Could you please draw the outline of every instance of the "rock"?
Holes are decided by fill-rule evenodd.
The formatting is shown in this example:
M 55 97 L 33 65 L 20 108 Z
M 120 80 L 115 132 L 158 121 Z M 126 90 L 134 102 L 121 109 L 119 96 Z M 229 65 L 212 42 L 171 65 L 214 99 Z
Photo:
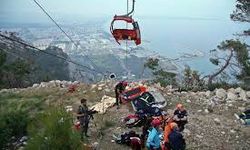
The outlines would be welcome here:
M 219 118 L 214 118 L 214 120 L 216 124 L 220 124 L 220 122 Z
M 239 98 L 240 100 L 247 101 L 247 96 L 245 91 L 243 90 L 241 90 L 239 94 Z
M 194 92 L 190 92 L 191 97 L 192 96 L 195 96 L 197 94 Z
M 227 100 L 228 101 L 229 100 L 236 101 L 238 97 L 237 95 L 232 92 L 228 92 L 227 95 L 226 101 Z
M 186 91 L 182 91 L 182 92 L 180 93 L 184 95 L 188 93 Z
M 18 148 L 18 150 L 22 150 L 26 149 L 22 146 Z
M 103 87 L 107 84 L 102 83 L 104 84 L 99 84 L 98 87 Z
M 2 89 L 0 92 L 1 93 L 5 93 L 9 92 L 10 89 Z
M 95 150 L 100 149 L 98 148 L 99 144 L 98 142 L 94 142 L 92 145 L 92 148 Z
M 250 98 L 250 91 L 246 91 L 246 96 L 249 100 Z
M 97 87 L 97 85 L 96 84 L 92 84 L 91 87 L 91 89 L 93 89 Z
M 26 136 L 24 136 L 18 141 L 22 142 L 27 141 L 28 137 Z
M 71 84 L 76 84 L 74 85 L 79 84 L 81 83 L 79 81 L 75 81 Z
M 191 131 L 185 128 L 183 131 L 183 132 L 186 136 L 190 136 L 191 135 Z
M 196 137 L 200 139 L 204 137 L 200 135 L 196 135 Z
M 222 134 L 226 134 L 223 130 L 221 133 Z
M 231 88 L 226 91 L 229 92 L 230 92 L 235 94 L 236 92 L 234 88 Z
M 46 87 L 56 87 L 57 86 L 55 81 L 49 81 L 46 85 Z
M 187 103 L 191 103 L 191 100 L 187 99 L 186 101 Z
M 238 107 L 238 110 L 243 111 L 245 111 L 246 108 L 244 107 Z
M 235 89 L 235 93 L 238 94 L 243 90 L 241 87 L 239 87 Z
M 225 99 L 227 95 L 226 91 L 224 89 L 220 88 L 221 89 L 216 89 L 215 92 L 217 97 L 221 99 Z
M 206 92 L 198 92 L 198 95 L 201 96 L 206 95 Z
M 208 111 L 210 110 L 206 109 L 203 111 L 208 114 L 210 112 Z
M 103 88 L 102 87 L 98 87 L 98 89 L 100 92 Z
M 106 87 L 105 92 L 111 92 L 111 89 L 107 88 Z
M 33 84 L 32 88 L 33 87 L 34 88 L 38 88 L 39 86 L 39 84 Z
M 230 103 L 226 106 L 231 107 L 233 107 L 233 105 L 234 104 Z
M 211 97 L 211 91 L 207 91 L 206 90 L 205 95 L 207 98 Z
M 43 88 L 46 87 L 46 83 L 45 82 L 41 82 L 39 86 L 39 87 Z
M 232 129 L 229 131 L 232 133 L 236 133 L 236 131 Z
M 196 111 L 199 113 L 203 111 L 201 110 Z

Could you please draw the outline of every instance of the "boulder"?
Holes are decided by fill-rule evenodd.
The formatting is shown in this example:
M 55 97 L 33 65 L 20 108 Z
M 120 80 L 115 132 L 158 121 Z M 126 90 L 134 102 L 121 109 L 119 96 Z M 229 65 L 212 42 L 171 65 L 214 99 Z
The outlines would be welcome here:
M 243 111 L 247 110 L 246 109 L 245 107 L 238 107 L 238 110 Z
M 242 91 L 244 90 L 240 87 L 239 87 L 235 89 L 235 93 L 238 94 Z
M 208 114 L 209 112 L 209 110 L 207 108 L 203 111 Z
M 94 142 L 92 145 L 92 148 L 95 150 L 99 150 L 100 148 L 99 147 L 99 143 L 98 142 Z
M 104 87 L 105 86 L 104 82 L 103 84 L 99 84 L 98 87 Z
M 234 104 L 230 103 L 226 106 L 231 107 L 233 107 L 233 105 Z
M 220 122 L 219 118 L 214 118 L 214 122 L 217 124 L 220 124 Z
M 227 95 L 226 91 L 224 89 L 220 88 L 221 89 L 216 89 L 216 91 L 215 92 L 217 97 L 221 99 L 225 99 Z
M 188 93 L 186 91 L 182 91 L 181 93 L 182 95 L 186 95 Z
M 46 85 L 46 87 L 56 87 L 57 86 L 55 81 L 49 81 Z
M 33 87 L 34 88 L 38 88 L 39 86 L 39 84 L 33 84 L 32 88 Z
M 39 87 L 43 88 L 46 87 L 46 82 L 41 82 L 39 86 Z
M 229 92 L 230 92 L 235 94 L 236 92 L 237 91 L 233 88 L 231 88 L 226 91 Z
M 227 93 L 227 98 L 226 99 L 227 101 L 231 100 L 232 101 L 236 101 L 238 98 L 238 96 L 232 92 L 231 91 Z
M 239 98 L 240 100 L 247 101 L 247 96 L 245 91 L 243 90 L 241 90 L 239 94 Z
M 189 94 L 192 96 L 198 95 L 194 92 L 190 92 Z
M 104 91 L 107 92 L 111 92 L 111 89 L 107 88 L 105 88 Z
M 203 111 L 201 110 L 196 111 L 199 113 Z
M 197 135 L 196 136 L 198 139 L 202 139 L 204 137 L 201 135 Z
M 183 131 L 184 135 L 189 136 L 191 135 L 191 131 L 185 128 Z
M 97 87 L 97 85 L 96 84 L 92 84 L 91 86 L 91 90 Z
M 202 96 L 206 95 L 206 92 L 198 92 L 199 97 L 200 96 Z
M 249 100 L 250 98 L 250 91 L 246 91 L 246 96 Z
M 6 93 L 10 91 L 10 89 L 2 89 L 0 92 L 1 93 Z
M 211 91 L 207 91 L 206 90 L 205 95 L 207 98 L 211 97 Z
M 76 84 L 74 85 L 79 84 L 81 83 L 79 81 L 75 81 L 71 84 Z

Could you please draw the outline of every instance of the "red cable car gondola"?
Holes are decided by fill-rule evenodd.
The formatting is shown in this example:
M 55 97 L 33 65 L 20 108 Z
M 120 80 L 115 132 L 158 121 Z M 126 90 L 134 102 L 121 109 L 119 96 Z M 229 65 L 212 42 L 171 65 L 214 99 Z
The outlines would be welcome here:
M 134 6 L 135 0 L 133 0 L 133 6 L 131 12 L 127 13 L 129 14 L 119 16 L 115 15 L 111 24 L 110 30 L 117 43 L 120 44 L 119 40 L 131 40 L 135 41 L 136 46 L 137 45 L 141 44 L 141 36 L 139 26 L 137 22 L 130 16 L 133 12 L 134 10 Z M 132 24 L 133 28 L 134 29 L 114 29 L 114 22 L 116 21 L 124 21 L 129 24 Z

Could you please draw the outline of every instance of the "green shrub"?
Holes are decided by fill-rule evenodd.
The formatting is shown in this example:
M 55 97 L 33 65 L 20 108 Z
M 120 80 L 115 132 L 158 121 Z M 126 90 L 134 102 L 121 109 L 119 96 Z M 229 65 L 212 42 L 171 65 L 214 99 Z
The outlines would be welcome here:
M 54 150 L 67 150 L 74 149 L 72 150 L 82 149 L 81 145 L 79 133 L 78 132 L 73 130 L 72 125 L 72 119 L 70 115 L 62 109 L 61 109 L 55 108 L 57 109 L 52 109 L 42 114 L 38 115 L 37 119 L 32 121 L 32 123 L 30 126 L 29 131 L 31 138 L 27 145 L 26 149 L 31 150 L 36 149 L 45 150 L 49 149 Z
M 238 84 L 232 84 L 225 82 L 215 82 L 217 83 L 208 84 L 207 86 L 208 90 L 212 91 L 216 89 L 217 87 L 217 89 L 220 88 L 227 89 L 231 88 L 235 88 L 239 86 Z
M 12 136 L 13 138 L 13 136 L 17 138 L 22 137 L 22 136 L 27 134 L 27 127 L 29 119 L 27 114 L 23 112 L 19 111 L 14 112 L 14 111 L 12 112 L 1 112 L 0 117 L 0 149 L 4 149 L 4 147 L 6 147 L 7 143 L 9 143 Z

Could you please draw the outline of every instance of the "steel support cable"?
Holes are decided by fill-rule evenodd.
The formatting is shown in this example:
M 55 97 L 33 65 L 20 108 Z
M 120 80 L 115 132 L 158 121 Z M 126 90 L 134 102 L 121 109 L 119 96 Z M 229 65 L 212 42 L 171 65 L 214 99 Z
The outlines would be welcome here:
M 61 31 L 67 38 L 69 38 L 70 41 L 74 44 L 77 49 L 78 45 L 69 35 L 69 34 L 66 33 L 60 26 L 50 15 L 42 6 L 43 5 L 41 5 L 35 0 L 33 0 L 38 7 L 47 15 L 50 19 Z M 85 53 L 86 58 L 90 60 L 89 61 L 93 64 L 91 65 L 94 65 L 96 69 L 100 70 L 98 66 L 96 65 L 92 59 L 90 59 Z M 82 47 L 80 43 L 79 42 L 79 46 Z M 103 71 L 102 74 L 104 74 Z
M 68 59 L 61 56 L 59 56 L 55 54 L 50 53 L 46 51 L 40 49 L 32 45 L 31 45 L 19 40 L 6 36 L 0 33 L 0 37 L 2 37 L 6 39 L 20 44 L 26 47 L 29 47 L 38 51 L 42 53 L 44 53 L 48 55 L 50 55 L 57 58 L 65 61 L 76 65 L 86 69 L 90 71 L 91 71 L 102 74 L 103 76 L 103 73 L 102 72 L 95 69 L 89 68 L 91 67 L 85 66 L 83 65 Z
M 127 80 L 128 78 L 128 73 L 129 75 L 128 66 L 128 61 L 127 63 L 128 59 L 128 55 L 127 57 L 128 53 L 128 42 L 126 39 L 125 53 L 125 60 L 126 74 Z M 127 16 L 129 12 L 128 13 L 129 9 L 129 0 L 127 0 Z M 128 29 L 128 23 L 126 23 L 126 29 Z

